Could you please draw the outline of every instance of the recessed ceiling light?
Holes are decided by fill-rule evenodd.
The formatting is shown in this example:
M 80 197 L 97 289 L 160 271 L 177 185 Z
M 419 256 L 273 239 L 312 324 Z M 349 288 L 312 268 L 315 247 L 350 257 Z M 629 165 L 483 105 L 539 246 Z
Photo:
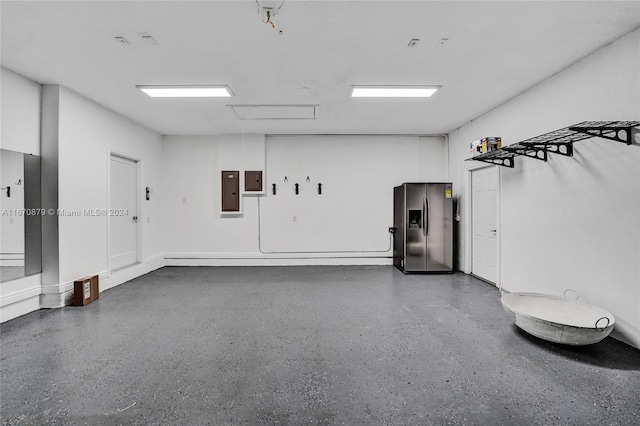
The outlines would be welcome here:
M 406 97 L 419 98 L 432 96 L 441 86 L 352 86 L 351 91 L 351 97 L 376 97 L 393 98 Z
M 230 97 L 234 95 L 228 86 L 221 85 L 215 86 L 148 86 L 138 85 L 136 87 L 151 97 Z

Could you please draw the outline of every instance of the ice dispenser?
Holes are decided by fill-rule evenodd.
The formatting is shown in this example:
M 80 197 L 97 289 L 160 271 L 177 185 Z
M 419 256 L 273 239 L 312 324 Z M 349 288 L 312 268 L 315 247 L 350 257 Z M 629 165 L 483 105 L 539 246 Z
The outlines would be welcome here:
M 411 229 L 421 229 L 422 227 L 422 211 L 420 210 L 409 210 L 408 224 L 408 228 Z

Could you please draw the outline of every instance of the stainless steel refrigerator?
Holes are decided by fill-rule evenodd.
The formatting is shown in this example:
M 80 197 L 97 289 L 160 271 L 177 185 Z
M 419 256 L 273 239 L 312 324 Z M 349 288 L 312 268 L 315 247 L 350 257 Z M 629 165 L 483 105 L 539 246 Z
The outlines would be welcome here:
M 394 188 L 394 243 L 393 260 L 396 267 L 405 273 L 432 272 L 453 272 L 453 214 L 452 183 L 405 183 Z

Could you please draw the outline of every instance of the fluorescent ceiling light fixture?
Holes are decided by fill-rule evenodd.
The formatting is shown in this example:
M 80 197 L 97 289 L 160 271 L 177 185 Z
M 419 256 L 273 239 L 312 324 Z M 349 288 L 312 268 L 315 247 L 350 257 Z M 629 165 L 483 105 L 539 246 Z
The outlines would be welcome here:
M 151 97 L 166 97 L 179 98 L 194 97 L 198 98 L 207 97 L 230 97 L 234 95 L 228 86 L 221 85 L 213 86 L 148 86 L 138 85 L 136 87 Z
M 352 86 L 351 91 L 351 97 L 362 97 L 385 98 L 422 98 L 431 96 L 442 86 Z

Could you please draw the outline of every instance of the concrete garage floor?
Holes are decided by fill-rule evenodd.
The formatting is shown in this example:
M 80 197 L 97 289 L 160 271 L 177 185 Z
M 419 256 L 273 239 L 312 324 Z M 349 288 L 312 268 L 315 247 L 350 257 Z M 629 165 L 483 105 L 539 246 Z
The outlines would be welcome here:
M 546 343 L 518 331 L 502 310 L 497 289 L 466 275 L 405 275 L 390 267 L 167 267 L 103 293 L 98 301 L 88 306 L 38 311 L 1 325 L 1 413 L 3 425 L 79 424 L 282 425 L 292 424 L 459 425 L 623 425 L 640 424 L 640 352 L 610 338 L 594 346 L 577 348 Z

